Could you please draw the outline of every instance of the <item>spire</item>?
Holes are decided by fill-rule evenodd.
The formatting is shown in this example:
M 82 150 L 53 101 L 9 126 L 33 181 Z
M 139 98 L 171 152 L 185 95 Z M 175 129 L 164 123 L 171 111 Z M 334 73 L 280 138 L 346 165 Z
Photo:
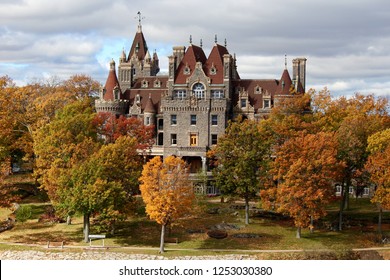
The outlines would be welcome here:
M 141 12 L 139 10 L 137 14 L 138 16 L 138 31 L 136 32 L 141 33 L 142 31 L 142 19 L 146 18 L 141 16 Z
M 192 35 L 190 35 L 189 39 L 189 43 L 192 44 Z
M 156 112 L 155 106 L 153 104 L 152 98 L 150 93 L 149 96 L 149 97 L 145 106 L 144 113 L 151 113 L 155 114 Z
M 227 48 L 227 39 L 225 37 L 224 44 L 225 48 Z
M 216 45 L 218 41 L 217 38 L 217 34 L 215 34 L 215 40 L 214 41 Z
M 201 38 L 200 40 L 200 46 L 202 49 L 203 46 L 203 42 Z
M 110 62 L 110 71 L 115 71 L 115 62 L 113 58 Z
M 285 69 L 287 69 L 287 54 L 285 54 Z

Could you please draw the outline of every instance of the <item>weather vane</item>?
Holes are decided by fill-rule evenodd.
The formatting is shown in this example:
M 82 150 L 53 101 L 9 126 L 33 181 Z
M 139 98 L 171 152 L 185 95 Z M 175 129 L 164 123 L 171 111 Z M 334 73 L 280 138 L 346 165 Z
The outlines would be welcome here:
M 139 10 L 137 14 L 139 16 L 135 17 L 135 19 L 139 18 L 138 19 L 139 24 L 138 25 L 139 31 L 141 31 L 142 24 L 141 23 L 144 18 L 145 20 L 145 17 L 142 17 L 141 13 Z

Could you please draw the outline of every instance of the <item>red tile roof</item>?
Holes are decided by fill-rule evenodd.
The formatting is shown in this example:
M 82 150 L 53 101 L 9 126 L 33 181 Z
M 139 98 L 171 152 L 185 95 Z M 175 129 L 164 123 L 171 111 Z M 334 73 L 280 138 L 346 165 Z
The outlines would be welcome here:
M 120 99 L 123 99 L 123 95 L 120 88 L 115 69 L 115 64 L 114 62 L 113 67 L 111 65 L 109 72 L 104 88 L 105 89 L 105 93 L 103 97 L 104 100 L 109 101 L 113 101 L 114 99 L 114 90 L 117 86 L 120 93 Z
M 202 48 L 191 44 L 188 48 L 184 56 L 177 69 L 175 81 L 176 84 L 184 84 L 186 83 L 186 79 L 191 75 L 194 70 L 197 62 L 201 62 L 204 67 L 205 64 L 207 59 Z M 189 75 L 184 74 L 184 71 L 185 67 L 189 67 L 191 72 L 191 74 Z
M 273 97 L 279 84 L 278 80 L 271 80 L 273 79 L 265 80 L 249 80 L 242 79 L 237 81 L 233 83 L 235 88 L 244 88 L 248 92 L 249 100 L 250 105 L 254 107 L 256 113 L 258 109 L 263 108 L 263 97 L 267 92 Z M 233 93 L 233 99 L 232 101 L 235 106 L 239 99 L 238 92 Z M 258 86 L 260 91 L 256 91 Z
M 137 32 L 134 38 L 132 46 L 129 52 L 128 60 L 130 60 L 132 56 L 133 56 L 135 52 L 139 60 L 143 60 L 147 52 L 147 45 L 144 36 L 142 32 Z M 138 49 L 138 51 L 135 50 Z
M 206 75 L 210 77 L 212 85 L 213 84 L 222 84 L 223 82 L 223 76 L 224 78 L 223 72 L 224 68 L 223 57 L 225 54 L 229 54 L 228 50 L 223 46 L 216 44 L 215 44 L 206 62 L 205 69 L 205 71 Z M 216 71 L 215 74 L 211 74 L 211 71 L 213 67 L 214 67 Z
M 288 95 L 290 94 L 290 90 L 292 83 L 289 73 L 287 69 L 285 69 L 282 74 L 282 76 L 280 80 L 279 85 L 276 91 L 276 94 L 279 95 Z

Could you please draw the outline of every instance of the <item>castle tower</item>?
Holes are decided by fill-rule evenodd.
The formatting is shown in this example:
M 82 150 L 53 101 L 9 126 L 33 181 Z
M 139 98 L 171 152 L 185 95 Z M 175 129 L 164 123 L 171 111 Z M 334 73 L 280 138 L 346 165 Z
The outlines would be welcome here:
M 300 93 L 304 93 L 305 92 L 306 80 L 306 63 L 307 59 L 305 58 L 297 58 L 293 59 L 293 82 L 295 86 L 296 91 Z
M 120 62 L 118 67 L 118 71 L 120 86 L 124 92 L 125 91 L 133 86 L 133 84 L 137 78 L 151 76 L 156 76 L 159 71 L 159 61 L 156 53 L 151 57 L 142 31 L 141 16 L 138 12 L 139 18 L 139 22 L 137 30 L 127 57 L 123 51 L 120 58 Z
M 125 114 L 126 110 L 128 106 L 128 101 L 124 99 L 117 77 L 115 69 L 115 63 L 113 59 L 110 63 L 110 68 L 108 76 L 105 85 L 102 89 L 100 93 L 100 98 L 95 101 L 96 112 L 110 112 L 116 115 L 120 115 Z
M 149 97 L 145 106 L 144 113 L 144 125 L 150 126 L 148 125 L 154 125 L 155 123 L 156 114 L 156 110 L 152 100 L 151 95 L 149 95 Z

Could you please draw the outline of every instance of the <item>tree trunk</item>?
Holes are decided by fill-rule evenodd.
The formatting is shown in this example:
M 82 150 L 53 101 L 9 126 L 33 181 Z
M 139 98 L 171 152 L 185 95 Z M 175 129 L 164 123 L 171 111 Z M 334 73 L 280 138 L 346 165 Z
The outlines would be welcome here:
M 381 206 L 379 203 L 379 208 L 378 223 L 378 232 L 382 237 L 382 215 L 383 211 Z
M 344 182 L 341 187 L 341 198 L 340 202 L 339 217 L 339 221 L 338 230 L 341 231 L 342 231 L 342 229 L 343 213 L 344 209 L 346 196 L 346 188 L 344 184 Z
M 314 221 L 313 216 L 310 216 L 310 233 L 314 233 Z
M 162 226 L 161 232 L 160 247 L 160 254 L 163 254 L 164 252 L 164 246 L 165 234 L 165 230 L 166 226 L 164 223 Z
M 88 213 L 86 214 L 84 214 L 83 221 L 83 226 L 84 238 L 84 242 L 88 243 L 89 241 L 90 225 L 90 214 Z
M 248 225 L 249 225 L 249 198 L 246 197 L 245 200 L 245 224 Z
M 301 237 L 301 227 L 297 227 L 296 238 L 300 239 Z
M 71 225 L 72 219 L 71 221 L 71 216 L 69 215 L 67 215 L 66 223 L 67 225 Z

